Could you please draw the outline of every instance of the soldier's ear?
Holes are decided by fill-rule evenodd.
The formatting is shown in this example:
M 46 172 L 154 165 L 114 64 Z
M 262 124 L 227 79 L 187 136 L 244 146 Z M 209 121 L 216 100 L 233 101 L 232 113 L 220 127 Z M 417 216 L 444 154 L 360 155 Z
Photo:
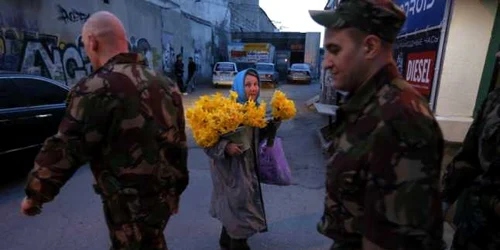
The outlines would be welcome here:
M 97 39 L 94 38 L 96 37 L 91 36 L 89 37 L 89 41 L 90 49 L 93 51 L 97 51 L 99 48 L 99 44 Z
M 378 56 L 382 48 L 382 40 L 378 37 L 374 35 L 369 35 L 367 36 L 366 36 L 363 42 L 363 51 L 365 55 L 365 58 L 369 60 L 373 59 Z

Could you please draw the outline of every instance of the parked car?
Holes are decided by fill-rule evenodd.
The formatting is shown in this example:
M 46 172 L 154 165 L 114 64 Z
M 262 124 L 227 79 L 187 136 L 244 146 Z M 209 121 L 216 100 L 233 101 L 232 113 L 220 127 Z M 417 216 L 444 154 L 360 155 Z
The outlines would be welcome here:
M 295 63 L 297 64 L 292 64 L 288 72 L 287 78 L 288 82 L 304 82 L 310 84 L 311 82 L 311 70 L 309 65 L 304 63 Z
M 214 66 L 212 80 L 214 87 L 217 87 L 221 85 L 232 86 L 233 82 L 234 79 L 238 71 L 238 69 L 235 63 L 231 62 L 217 62 Z
M 242 71 L 250 68 L 254 68 L 255 70 L 256 64 L 257 63 L 251 62 L 236 62 L 236 64 L 238 71 Z
M 272 63 L 257 63 L 256 65 L 256 69 L 259 75 L 260 81 L 266 83 L 270 83 L 274 85 L 274 87 L 276 87 L 278 83 L 278 73 L 275 68 L 275 65 Z
M 35 155 L 46 138 L 57 133 L 58 127 L 65 113 L 65 103 L 69 90 L 67 86 L 63 85 L 56 81 L 38 76 L 22 74 L 0 73 L 0 161 L 4 166 L 8 168 L 7 172 L 12 173 L 32 168 Z M 4 172 L 3 177 L 8 177 Z

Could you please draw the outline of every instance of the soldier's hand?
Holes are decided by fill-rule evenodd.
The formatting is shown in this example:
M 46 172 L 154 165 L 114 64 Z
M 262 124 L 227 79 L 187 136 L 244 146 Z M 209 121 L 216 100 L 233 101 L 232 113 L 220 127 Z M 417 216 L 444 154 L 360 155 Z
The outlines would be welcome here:
M 29 216 L 33 216 L 37 215 L 41 213 L 41 205 L 37 202 L 27 197 L 25 197 L 22 202 L 21 205 L 21 212 L 25 215 Z
M 232 143 L 228 143 L 225 150 L 227 151 L 225 152 L 231 156 L 239 155 L 242 154 L 242 149 L 241 151 L 240 145 L 239 145 Z

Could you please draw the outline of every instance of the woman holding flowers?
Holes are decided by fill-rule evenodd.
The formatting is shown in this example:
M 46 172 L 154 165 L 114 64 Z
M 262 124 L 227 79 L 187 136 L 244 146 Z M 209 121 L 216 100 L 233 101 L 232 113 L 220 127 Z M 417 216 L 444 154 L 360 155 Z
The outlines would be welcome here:
M 258 155 L 260 142 L 275 131 L 277 126 L 274 122 L 269 122 L 266 126 L 264 121 L 255 121 L 256 125 L 239 134 L 249 141 L 250 146 L 246 147 L 223 136 L 219 140 L 214 146 L 205 148 L 205 152 L 211 159 L 211 175 L 213 183 L 213 190 L 210 211 L 211 216 L 221 221 L 222 227 L 219 243 L 222 249 L 235 250 L 250 250 L 246 240 L 255 233 L 267 231 L 267 226 L 258 172 Z M 236 101 L 241 104 L 263 106 L 259 103 L 260 81 L 257 72 L 251 68 L 238 73 L 234 80 L 232 90 L 237 93 Z M 259 120 L 248 115 L 245 119 Z

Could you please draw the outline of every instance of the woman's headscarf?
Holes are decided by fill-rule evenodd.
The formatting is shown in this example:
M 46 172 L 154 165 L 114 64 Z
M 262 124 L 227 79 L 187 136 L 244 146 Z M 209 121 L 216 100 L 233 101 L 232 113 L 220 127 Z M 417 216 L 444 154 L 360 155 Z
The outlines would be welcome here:
M 254 69 L 250 68 L 239 72 L 235 77 L 231 90 L 236 92 L 238 95 L 237 102 L 242 104 L 247 102 L 248 101 L 248 97 L 246 96 L 245 89 L 245 78 L 248 74 L 249 71 L 253 72 L 257 79 L 258 80 L 259 90 L 257 94 L 256 101 L 255 101 L 257 105 L 259 105 L 259 101 L 260 91 L 261 84 L 258 72 Z

